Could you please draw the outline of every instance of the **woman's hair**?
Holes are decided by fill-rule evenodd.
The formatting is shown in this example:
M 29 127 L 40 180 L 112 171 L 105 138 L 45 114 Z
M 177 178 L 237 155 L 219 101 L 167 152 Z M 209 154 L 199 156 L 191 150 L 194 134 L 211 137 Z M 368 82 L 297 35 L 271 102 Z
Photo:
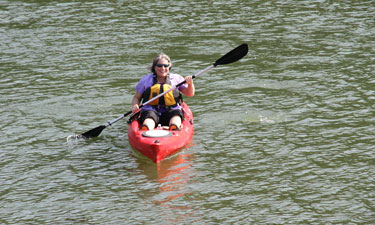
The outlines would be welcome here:
M 161 53 L 157 55 L 153 60 L 152 67 L 151 65 L 150 69 L 153 74 L 156 74 L 155 67 L 158 64 L 159 60 L 163 59 L 167 60 L 170 65 L 169 69 L 170 71 L 172 67 L 172 63 L 169 56 L 163 53 Z

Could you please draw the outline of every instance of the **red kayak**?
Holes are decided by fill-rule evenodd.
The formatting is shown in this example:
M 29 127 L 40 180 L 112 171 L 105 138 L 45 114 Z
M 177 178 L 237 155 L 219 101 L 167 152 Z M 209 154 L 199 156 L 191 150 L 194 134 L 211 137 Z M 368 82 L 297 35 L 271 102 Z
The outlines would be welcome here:
M 153 130 L 147 131 L 143 131 L 139 130 L 140 126 L 139 122 L 137 120 L 133 120 L 128 126 L 128 136 L 130 145 L 136 150 L 149 158 L 156 163 L 157 163 L 168 157 L 172 155 L 182 148 L 188 144 L 191 139 L 193 135 L 193 115 L 190 109 L 187 104 L 183 102 L 181 105 L 184 113 L 185 118 L 182 122 L 182 126 L 181 130 L 177 130 L 169 131 L 167 127 L 158 127 Z

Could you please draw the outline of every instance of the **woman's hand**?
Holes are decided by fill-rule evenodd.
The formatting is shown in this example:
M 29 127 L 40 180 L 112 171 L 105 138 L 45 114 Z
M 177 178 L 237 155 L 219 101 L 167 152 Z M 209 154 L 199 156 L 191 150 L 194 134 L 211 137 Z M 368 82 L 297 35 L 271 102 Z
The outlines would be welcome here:
M 187 88 L 182 89 L 181 92 L 185 95 L 189 97 L 190 97 L 194 96 L 195 92 L 195 89 L 193 81 L 193 77 L 191 76 L 186 76 L 185 79 L 187 86 Z
M 138 104 L 134 104 L 132 107 L 132 113 L 135 113 L 139 111 L 139 105 Z
M 186 82 L 188 85 L 192 85 L 193 84 L 193 80 L 192 76 L 186 76 L 185 78 Z

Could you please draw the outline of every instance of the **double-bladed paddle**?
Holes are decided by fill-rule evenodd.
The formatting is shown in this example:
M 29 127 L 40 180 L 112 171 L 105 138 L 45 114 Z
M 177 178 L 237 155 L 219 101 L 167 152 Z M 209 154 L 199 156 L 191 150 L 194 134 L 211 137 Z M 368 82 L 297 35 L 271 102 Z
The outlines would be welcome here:
M 205 69 L 199 72 L 192 76 L 192 78 L 194 78 L 211 69 L 219 65 L 222 65 L 232 63 L 242 58 L 247 54 L 248 50 L 248 45 L 246 44 L 242 44 L 229 52 L 216 61 L 213 65 L 209 66 Z M 131 111 L 130 111 L 111 121 L 107 122 L 107 124 L 99 126 L 79 135 L 76 136 L 76 138 L 91 138 L 99 136 L 99 135 L 106 127 L 110 126 L 116 122 L 131 114 L 133 112 Z M 144 103 L 139 106 L 139 108 L 142 108 L 143 106 L 148 104 L 164 95 L 169 92 L 172 91 L 187 82 L 185 81 L 178 83 L 175 87 L 173 87 L 162 93 L 156 96 Z

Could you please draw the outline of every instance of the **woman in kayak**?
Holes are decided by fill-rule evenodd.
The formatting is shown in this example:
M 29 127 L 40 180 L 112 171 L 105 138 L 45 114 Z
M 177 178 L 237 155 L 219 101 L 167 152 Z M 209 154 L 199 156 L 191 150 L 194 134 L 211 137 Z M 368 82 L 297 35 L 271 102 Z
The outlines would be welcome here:
M 184 79 L 181 75 L 169 73 L 172 67 L 172 63 L 169 56 L 163 54 L 159 54 L 154 59 L 151 68 L 150 67 L 152 73 L 142 77 L 136 87 L 136 93 L 132 100 L 132 112 L 135 113 L 139 110 L 139 105 L 141 101 L 145 102 L 161 93 L 168 90 L 186 79 L 186 83 L 173 91 L 171 91 L 141 108 L 141 115 L 139 121 L 140 121 L 142 130 L 153 130 L 157 124 L 169 125 L 170 130 L 179 130 L 184 117 L 179 103 L 181 100 L 181 92 L 188 97 L 194 96 L 195 92 L 192 76 L 186 76 Z

